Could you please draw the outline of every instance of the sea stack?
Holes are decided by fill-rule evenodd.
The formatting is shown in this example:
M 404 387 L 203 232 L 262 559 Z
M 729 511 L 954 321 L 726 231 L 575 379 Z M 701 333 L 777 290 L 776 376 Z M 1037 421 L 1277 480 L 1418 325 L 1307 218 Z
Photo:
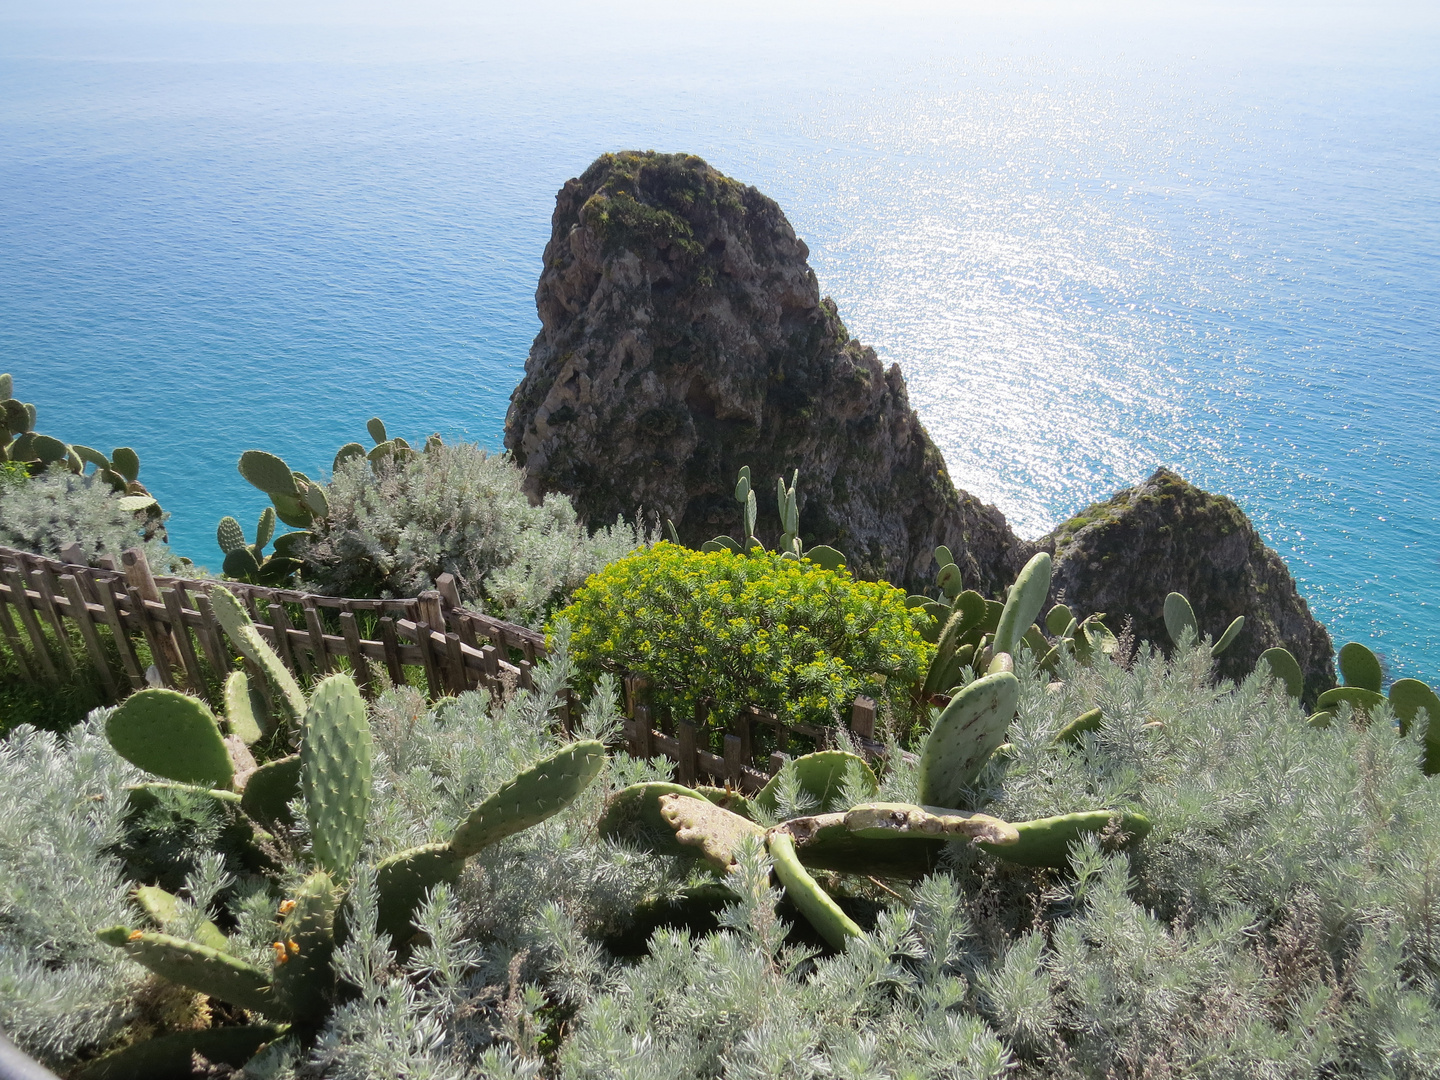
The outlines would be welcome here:
M 1057 587 L 1074 609 L 1106 611 L 1114 628 L 1132 617 L 1139 637 L 1164 642 L 1150 631 L 1168 590 L 1188 591 L 1204 624 L 1235 605 L 1253 621 L 1232 652 L 1236 666 L 1276 643 L 1292 648 L 1314 687 L 1334 684 L 1327 634 L 1310 615 L 1285 567 L 1227 499 L 1231 532 L 1209 531 L 1179 545 L 1165 528 L 1140 524 L 1144 493 L 1113 509 L 1104 531 L 1079 527 L 1031 543 L 1016 536 L 998 510 L 955 488 L 940 453 L 912 408 L 899 366 L 882 367 L 873 350 L 850 337 L 832 299 L 822 297 L 803 242 L 773 200 L 689 155 L 624 152 L 604 155 L 559 191 L 536 298 L 541 324 L 507 414 L 505 443 L 526 471 L 529 493 L 564 492 L 592 524 L 643 514 L 672 520 L 688 545 L 736 530 L 739 512 L 732 496 L 737 470 L 749 464 L 761 496 L 799 469 L 800 531 L 808 544 L 826 543 L 845 552 L 855 573 L 921 590 L 934 580 L 933 550 L 942 543 L 953 551 L 967 586 L 997 595 L 1036 549 L 1055 550 Z M 1146 566 L 1145 593 L 1126 589 L 1098 548 L 1125 536 L 1125 563 Z M 773 498 L 761 497 L 758 534 L 772 541 L 780 531 Z

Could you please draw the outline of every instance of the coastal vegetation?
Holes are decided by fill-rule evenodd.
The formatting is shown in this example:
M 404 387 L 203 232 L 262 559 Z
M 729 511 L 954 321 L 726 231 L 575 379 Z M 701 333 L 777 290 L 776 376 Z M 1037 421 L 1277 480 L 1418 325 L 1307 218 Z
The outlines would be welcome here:
M 938 548 L 923 593 L 854 578 L 842 551 L 806 546 L 796 476 L 776 483 L 775 523 L 769 544 L 747 471 L 736 493 L 739 537 L 715 537 L 696 550 L 617 523 L 591 533 L 562 495 L 532 505 L 506 456 L 430 438 L 421 449 L 372 422 L 370 446 L 340 448 L 329 479 L 308 478 L 265 451 L 246 451 L 239 467 L 272 503 L 252 529 L 229 517 L 216 530 L 226 556 L 209 596 L 233 667 L 207 697 L 153 685 L 97 707 L 69 691 L 30 689 L 34 704 L 71 693 L 66 708 L 24 715 L 0 743 L 0 1025 L 27 1053 L 74 1080 L 152 1077 L 727 1078 L 1424 1077 L 1440 1062 L 1440 704 L 1430 687 L 1409 679 L 1387 684 L 1379 660 L 1348 644 L 1339 658 L 1344 685 L 1311 698 L 1294 655 L 1274 648 L 1239 679 L 1217 675 L 1245 620 L 1209 626 L 1179 592 L 1162 599 L 1164 641 L 1052 601 L 1052 556 L 1035 552 L 1003 590 L 969 579 L 953 552 Z M 364 698 L 352 669 L 295 676 L 226 585 L 262 580 L 352 596 L 414 595 L 449 573 L 465 602 L 546 629 L 547 652 L 521 685 L 427 699 L 402 684 Z M 0 516 L 8 544 L 95 559 L 141 545 L 156 568 L 184 566 L 163 546 L 164 515 L 129 491 L 115 450 L 102 464 L 46 446 L 47 461 L 15 450 L 0 481 Z M 790 746 L 762 786 L 678 784 L 672 761 L 626 753 L 642 684 L 646 705 L 668 720 L 709 712 L 708 739 L 723 740 L 727 717 L 752 704 L 815 732 L 814 747 Z M 879 702 L 880 723 L 860 734 L 844 725 L 857 694 Z

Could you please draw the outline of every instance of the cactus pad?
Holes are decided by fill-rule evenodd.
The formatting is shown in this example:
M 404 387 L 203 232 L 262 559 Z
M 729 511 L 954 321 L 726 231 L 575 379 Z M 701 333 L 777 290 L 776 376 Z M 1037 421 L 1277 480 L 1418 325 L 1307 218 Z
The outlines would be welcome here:
M 227 677 L 224 687 L 225 713 L 230 733 L 238 737 L 249 747 L 260 739 L 263 733 L 259 717 L 257 716 L 248 678 L 244 672 L 236 671 Z
M 274 1017 L 284 1018 L 265 975 L 260 969 L 227 953 L 165 934 L 137 931 L 121 925 L 97 933 L 101 941 L 123 949 L 131 958 L 154 973 L 168 980 L 226 1002 Z
M 287 1027 L 267 1024 L 249 1024 L 178 1032 L 136 1043 L 85 1063 L 74 1075 L 77 1080 L 190 1080 L 194 1075 L 193 1058 L 197 1053 L 212 1064 L 230 1066 L 238 1070 L 266 1044 L 286 1035 Z
M 233 780 L 233 767 L 216 719 L 203 701 L 169 689 L 151 688 L 135 692 L 110 716 L 106 726 L 107 737 L 117 753 L 133 764 L 156 775 L 182 783 L 193 783 L 213 787 L 228 787 Z
M 344 445 L 337 452 L 332 464 L 332 472 L 338 472 L 344 463 L 354 458 L 365 458 L 365 449 L 360 443 L 352 442 Z
M 227 515 L 220 520 L 217 526 L 216 537 L 218 546 L 223 554 L 228 556 L 233 551 L 244 548 L 246 544 L 243 528 L 235 518 Z
M 1414 722 L 1420 709 L 1425 709 L 1429 717 L 1430 729 L 1440 738 L 1440 698 L 1432 688 L 1420 680 L 1407 678 L 1398 680 L 1391 685 L 1388 696 L 1392 709 L 1405 731 Z
M 428 891 L 439 883 L 456 881 L 464 865 L 464 858 L 454 853 L 448 844 L 432 844 L 398 853 L 380 862 L 377 867 L 377 929 L 387 934 L 400 946 L 408 941 L 414 934 L 412 922 Z
M 136 903 L 155 923 L 164 932 L 180 917 L 180 909 L 177 897 L 158 886 L 139 886 L 132 894 Z M 207 919 L 200 921 L 192 937 L 198 944 L 221 951 L 229 951 L 229 939 L 214 923 Z
M 259 633 L 241 603 L 232 593 L 220 586 L 210 588 L 212 609 L 224 632 L 241 654 L 261 668 L 269 681 L 280 693 L 281 706 L 295 721 L 304 716 L 306 708 L 305 698 L 293 675 Z
M 777 791 L 783 777 L 793 773 L 801 790 L 816 801 L 817 812 L 828 811 L 839 794 L 848 771 L 857 770 L 869 797 L 878 792 L 879 786 L 873 770 L 862 758 L 844 751 L 822 751 L 787 761 L 784 765 L 753 798 L 754 805 L 771 814 L 777 811 Z
M 1245 616 L 1237 616 L 1229 625 L 1212 647 L 1210 652 L 1211 658 L 1218 658 L 1237 638 L 1245 623 Z
M 592 783 L 604 765 L 604 745 L 597 740 L 575 742 L 546 758 L 508 782 L 473 810 L 469 817 L 456 831 L 450 842 L 451 849 L 462 857 L 468 858 L 489 845 L 546 819 L 564 809 Z
M 847 830 L 861 838 L 887 840 L 935 839 L 984 841 L 991 844 L 1004 845 L 1015 843 L 1018 839 L 1016 828 L 997 818 L 979 813 L 967 813 L 900 803 L 872 803 L 856 806 L 845 814 L 844 823 Z
M 617 792 L 610 797 L 597 825 L 599 835 L 603 838 L 627 842 L 657 854 L 694 855 L 694 850 L 680 845 L 670 825 L 660 814 L 660 798 L 665 795 L 696 798 L 704 798 L 703 793 L 681 785 L 665 782 L 652 782 L 632 785 Z
M 332 958 L 334 947 L 334 917 L 339 898 L 329 874 L 319 872 L 306 879 L 293 899 L 293 903 L 280 927 L 272 972 L 274 995 L 279 1005 L 296 1023 L 311 1027 L 319 1024 L 329 1010 L 334 989 Z
M 1176 592 L 1170 592 L 1164 602 L 1163 617 L 1167 632 L 1174 644 L 1179 645 L 1184 632 L 1188 629 L 1194 638 L 1198 641 L 1199 631 L 1198 624 L 1191 604 L 1183 594 Z
M 994 633 L 993 652 L 1014 654 L 1022 637 L 1038 616 L 1049 592 L 1052 570 L 1052 556 L 1040 551 L 1029 560 L 1012 585 Z
M 1257 671 L 1263 665 L 1268 667 L 1271 674 L 1283 683 L 1289 695 L 1297 699 L 1302 698 L 1304 687 L 1304 676 L 1293 654 L 1283 647 L 1275 647 L 1262 652 L 1257 662 Z
M 843 553 L 829 545 L 818 545 L 804 551 L 804 558 L 809 560 L 824 569 L 837 572 L 847 565 L 847 560 Z
M 1015 843 L 1001 846 L 981 842 L 984 849 L 1007 861 L 1029 866 L 1063 869 L 1069 863 L 1069 845 L 1088 834 L 1103 833 L 1113 825 L 1125 838 L 1124 846 L 1128 848 L 1143 839 L 1151 829 L 1151 822 L 1141 813 L 1097 810 L 1013 823 L 1019 837 Z
M 1362 688 L 1377 693 L 1381 691 L 1383 683 L 1383 671 L 1378 657 L 1367 647 L 1357 642 L 1349 642 L 1341 648 L 1338 655 L 1339 665 L 1345 686 Z
M 1334 688 L 1323 693 L 1316 699 L 1316 706 L 1319 711 L 1335 711 L 1342 702 L 1348 703 L 1358 712 L 1368 715 L 1386 703 L 1387 699 L 1381 694 L 1363 687 L 1348 685 Z
M 913 879 L 931 872 L 937 867 L 948 840 L 942 837 L 913 836 L 899 843 L 893 839 L 864 837 L 846 828 L 844 812 L 789 819 L 769 831 L 770 836 L 783 831 L 793 839 L 800 861 L 807 867 L 852 873 Z
M 959 596 L 963 590 L 963 582 L 961 572 L 958 566 L 952 562 L 941 569 L 937 575 L 936 582 L 946 597 L 952 600 Z
M 715 869 L 725 872 L 736 862 L 735 850 L 744 836 L 764 837 L 764 831 L 757 825 L 702 798 L 697 799 L 675 794 L 662 795 L 659 801 L 660 814 L 673 830 L 679 843 L 688 848 L 697 849 L 701 857 Z
M 340 880 L 348 877 L 363 843 L 372 790 L 373 747 L 365 704 L 349 674 L 327 676 L 315 689 L 306 712 L 300 755 L 300 786 L 304 796 L 315 861 Z
M 1102 709 L 1096 708 L 1085 712 L 1068 723 L 1057 733 L 1053 742 L 1057 745 L 1063 742 L 1079 743 L 1082 733 L 1088 731 L 1098 731 L 1103 719 Z
M 241 807 L 252 819 L 265 823 L 289 824 L 293 820 L 288 806 L 300 793 L 300 756 L 296 754 L 266 763 L 250 775 L 241 798 Z
M 258 489 L 272 496 L 277 495 L 299 496 L 299 492 L 292 471 L 286 463 L 277 456 L 258 450 L 247 450 L 239 457 L 238 470 L 245 479 Z
M 788 834 L 778 833 L 769 837 L 768 846 L 777 878 L 785 888 L 786 894 L 832 948 L 842 952 L 850 940 L 863 936 L 863 932 L 805 870 L 797 856 L 794 843 Z
M 941 713 L 927 739 L 920 760 L 920 800 L 928 806 L 953 807 L 959 803 L 964 788 L 972 782 L 994 750 L 1004 741 L 1005 732 L 1015 713 L 1019 692 L 1018 680 L 1012 673 L 1002 672 L 980 678 L 959 691 Z
M 137 482 L 140 469 L 140 462 L 137 454 L 132 448 L 120 447 L 112 451 L 111 462 L 114 471 L 120 474 L 129 483 Z

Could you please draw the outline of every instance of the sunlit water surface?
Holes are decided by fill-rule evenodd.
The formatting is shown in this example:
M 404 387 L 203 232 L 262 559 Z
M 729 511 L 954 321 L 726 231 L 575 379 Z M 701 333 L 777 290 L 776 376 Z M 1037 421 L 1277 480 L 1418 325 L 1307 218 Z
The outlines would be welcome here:
M 499 446 L 507 403 L 537 326 L 532 297 L 556 189 L 605 149 L 690 150 L 777 198 L 811 249 L 813 266 L 853 333 L 904 368 L 914 402 L 960 485 L 1000 507 L 1022 535 L 1038 536 L 1085 505 L 1167 463 L 1204 487 L 1234 496 L 1292 567 L 1308 600 L 1339 640 L 1362 639 L 1386 656 L 1392 674 L 1440 679 L 1440 438 L 1436 434 L 1440 357 L 1440 39 L 1424 10 L 1380 16 L 1194 13 L 1159 19 L 909 12 L 886 22 L 752 12 L 743 18 L 681 24 L 576 9 L 561 20 L 527 13 L 407 27 L 186 22 L 143 7 L 115 23 L 32 21 L 26 9 L 0 7 L 0 360 L 50 432 L 95 446 L 136 446 L 146 481 L 170 512 L 173 547 L 215 566 L 214 522 L 231 512 L 250 525 L 265 502 L 233 469 L 241 448 L 267 447 L 315 476 L 375 412 L 407 438 L 437 430 Z

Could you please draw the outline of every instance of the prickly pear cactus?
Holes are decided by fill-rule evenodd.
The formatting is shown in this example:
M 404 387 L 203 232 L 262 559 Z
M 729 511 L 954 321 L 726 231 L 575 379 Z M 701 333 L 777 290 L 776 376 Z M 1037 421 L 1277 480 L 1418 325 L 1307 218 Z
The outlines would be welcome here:
M 305 714 L 300 756 L 300 787 L 304 796 L 315 861 L 337 879 L 347 879 L 363 844 L 372 788 L 373 749 L 366 706 L 349 674 L 327 676 L 315 689 Z
M 996 845 L 981 841 L 980 846 L 1000 858 L 1021 865 L 1062 869 L 1069 864 L 1069 846 L 1087 835 L 1112 833 L 1126 848 L 1140 842 L 1149 832 L 1152 824 L 1144 815 L 1134 811 L 1097 810 L 1013 823 L 1017 836 L 1015 843 Z
M 788 896 L 827 942 L 836 950 L 843 951 L 850 941 L 863 936 L 863 932 L 807 872 L 797 858 L 793 841 L 788 835 L 781 833 L 769 836 L 767 846 L 772 859 L 776 876 L 784 887 Z
M 491 844 L 542 821 L 568 806 L 598 775 L 604 761 L 604 745 L 592 740 L 573 743 L 551 755 L 509 781 L 479 805 L 456 831 L 450 843 L 452 850 L 463 858 L 468 858 Z
M 193 1075 L 193 1062 L 197 1054 L 213 1065 L 240 1069 L 265 1045 L 285 1035 L 288 1030 L 287 1026 L 261 1023 L 178 1032 L 140 1042 L 87 1062 L 74 1074 L 75 1080 L 155 1080 Z
M 297 1024 L 313 1027 L 321 1022 L 331 1006 L 335 981 L 332 965 L 334 946 L 334 921 L 339 899 L 332 878 L 322 871 L 307 878 L 289 904 L 272 948 L 274 953 L 272 975 L 274 995 L 280 1008 Z
M 1297 700 L 1303 696 L 1304 682 L 1303 673 L 1295 657 L 1284 647 L 1274 647 L 1262 653 L 1257 661 L 1257 670 L 1268 668 L 1271 675 L 1281 681 L 1285 686 L 1288 694 Z
M 1199 634 L 1198 624 L 1193 609 L 1188 600 L 1182 593 L 1170 592 L 1164 601 L 1163 616 L 1167 632 L 1173 643 L 1179 645 L 1187 629 L 1194 640 L 1198 640 Z
M 217 585 L 209 590 L 212 609 L 224 632 L 241 654 L 261 668 L 270 683 L 279 693 L 278 704 L 292 720 L 298 721 L 305 715 L 306 701 L 294 677 L 275 652 L 258 632 L 240 601 L 228 590 Z
M 115 926 L 101 931 L 97 935 L 101 941 L 123 949 L 129 957 L 161 977 L 226 1002 L 259 1012 L 276 1019 L 287 1019 L 273 992 L 266 974 L 253 965 L 225 952 L 168 935 Z
M 174 781 L 223 788 L 231 786 L 234 770 L 216 719 L 203 701 L 169 689 L 151 688 L 136 692 L 112 713 L 106 725 L 107 738 L 116 752 L 133 764 L 151 773 Z
M 300 756 L 296 754 L 268 762 L 260 767 L 249 777 L 241 798 L 242 809 L 253 819 L 267 825 L 280 824 L 288 825 L 293 821 L 288 804 L 300 795 Z
M 1013 655 L 1017 651 L 1020 640 L 1038 616 L 1048 594 L 1052 573 L 1052 560 L 1050 554 L 1039 552 L 1029 560 L 1012 585 L 994 633 L 993 650 L 996 655 L 1004 653 Z
M 879 791 L 878 781 L 868 763 L 856 755 L 841 751 L 821 751 L 788 761 L 753 798 L 753 803 L 763 811 L 773 814 L 777 809 L 777 791 L 789 775 L 793 775 L 800 790 L 812 800 L 821 812 L 829 808 L 840 792 L 847 774 L 858 776 L 868 795 L 872 796 Z
M 764 831 L 752 822 L 703 799 L 695 799 L 671 794 L 662 796 L 659 801 L 661 815 L 674 831 L 677 840 L 683 846 L 692 849 L 715 869 L 725 873 L 735 862 L 739 843 L 745 836 L 764 837 Z
M 1345 686 L 1362 688 L 1378 694 L 1383 688 L 1383 671 L 1378 657 L 1367 647 L 1357 642 L 1346 643 L 1340 650 L 1338 656 L 1340 670 Z
M 927 738 L 920 760 L 920 801 L 927 805 L 952 808 L 959 804 L 965 788 L 973 781 L 988 758 L 1004 740 L 1005 731 L 1015 714 L 1019 693 L 1019 682 L 1012 673 L 1000 672 L 980 678 L 959 691 L 941 713 Z

